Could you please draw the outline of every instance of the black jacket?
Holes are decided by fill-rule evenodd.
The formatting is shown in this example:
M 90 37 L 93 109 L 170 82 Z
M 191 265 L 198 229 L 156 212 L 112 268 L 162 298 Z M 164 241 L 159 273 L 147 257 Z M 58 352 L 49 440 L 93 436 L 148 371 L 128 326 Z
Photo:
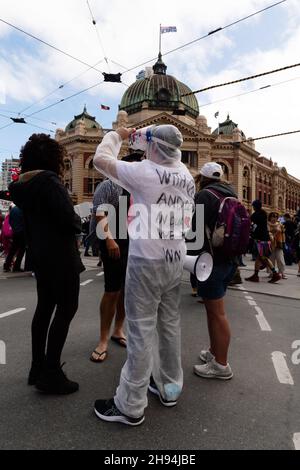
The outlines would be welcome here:
M 204 206 L 204 221 L 205 225 L 209 228 L 211 234 L 215 227 L 217 221 L 218 213 L 220 206 L 220 200 L 213 194 L 208 191 L 210 189 L 215 190 L 222 197 L 233 197 L 238 198 L 233 188 L 229 184 L 218 182 L 209 184 L 209 185 L 195 195 L 195 205 L 199 204 Z M 214 256 L 214 264 L 221 264 L 230 261 L 234 261 L 226 256 L 222 249 L 214 249 L 213 258 Z M 203 249 L 206 251 L 211 252 L 210 245 L 205 231 L 204 240 L 204 245 Z M 193 231 L 195 231 L 196 225 L 196 217 L 194 216 L 192 225 Z M 189 255 L 198 254 L 199 253 L 194 253 L 189 251 Z
M 258 209 L 253 213 L 251 217 L 252 227 L 252 238 L 257 241 L 269 241 L 270 237 L 268 227 L 268 218 L 267 214 L 264 210 L 260 209 Z
M 34 271 L 39 274 L 49 274 L 63 278 L 70 273 L 80 273 L 85 269 L 81 261 L 76 240 L 76 234 L 81 234 L 81 222 L 79 217 L 75 214 L 73 206 L 67 191 L 56 174 L 49 171 L 34 171 L 21 176 L 20 180 L 11 184 L 9 189 L 13 202 L 23 211 L 25 228 L 25 236 Z

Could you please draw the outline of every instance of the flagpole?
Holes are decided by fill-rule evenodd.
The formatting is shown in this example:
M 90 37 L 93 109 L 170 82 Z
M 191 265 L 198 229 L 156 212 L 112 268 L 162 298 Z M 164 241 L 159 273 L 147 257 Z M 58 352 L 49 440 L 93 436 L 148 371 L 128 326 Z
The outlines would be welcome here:
M 161 55 L 161 25 L 160 23 L 159 38 L 159 52 Z

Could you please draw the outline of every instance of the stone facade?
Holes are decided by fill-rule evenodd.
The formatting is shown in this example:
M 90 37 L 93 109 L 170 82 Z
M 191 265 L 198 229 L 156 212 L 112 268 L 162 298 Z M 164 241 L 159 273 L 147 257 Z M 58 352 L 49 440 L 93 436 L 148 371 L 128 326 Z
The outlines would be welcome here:
M 224 169 L 225 179 L 233 183 L 240 200 L 250 209 L 252 201 L 260 198 L 267 213 L 274 210 L 281 213 L 288 212 L 295 214 L 300 205 L 300 181 L 288 174 L 286 168 L 281 168 L 269 158 L 260 155 L 252 139 L 246 139 L 245 135 L 229 117 L 213 132 L 208 126 L 205 116 L 179 115 L 172 110 L 163 108 L 163 102 L 158 104 L 157 109 L 150 108 L 146 100 L 136 112 L 127 113 L 124 109 L 119 112 L 116 120 L 113 124 L 113 130 L 123 126 L 141 128 L 156 124 L 173 124 L 180 130 L 184 138 L 184 143 L 182 149 L 184 162 L 195 177 L 205 162 L 214 161 L 220 163 Z M 102 140 L 106 132 L 87 112 L 86 107 L 82 114 L 76 117 L 67 127 L 65 131 L 59 129 L 56 133 L 56 139 L 65 147 L 67 154 L 66 162 L 65 183 L 68 187 L 75 204 L 92 200 L 94 190 L 103 177 L 94 169 L 92 160 L 97 146 Z M 128 145 L 124 144 L 121 151 L 122 156 L 128 154 Z M 184 109 L 183 104 L 179 103 L 178 109 Z

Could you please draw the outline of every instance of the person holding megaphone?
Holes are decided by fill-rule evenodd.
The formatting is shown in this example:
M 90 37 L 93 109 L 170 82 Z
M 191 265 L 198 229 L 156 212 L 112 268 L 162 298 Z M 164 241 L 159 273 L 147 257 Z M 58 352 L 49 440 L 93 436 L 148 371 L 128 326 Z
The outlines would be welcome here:
M 122 128 L 107 134 L 98 148 L 93 161 L 97 170 L 127 190 L 132 196 L 134 203 L 129 212 L 131 221 L 128 230 L 130 241 L 125 293 L 125 300 L 127 339 L 127 361 L 121 372 L 120 383 L 114 398 L 107 400 L 98 400 L 95 404 L 95 413 L 102 420 L 136 426 L 144 422 L 144 411 L 148 404 L 147 395 L 148 390 L 158 396 L 162 404 L 167 407 L 175 406 L 183 388 L 183 374 L 181 362 L 181 333 L 179 309 L 181 279 L 186 255 L 185 236 L 189 229 L 188 222 L 192 220 L 194 206 L 195 186 L 192 175 L 181 161 L 181 148 L 183 138 L 177 127 L 170 125 L 159 125 L 139 130 Z M 131 148 L 145 151 L 146 161 L 129 163 L 117 159 L 123 142 L 129 139 Z
M 204 247 L 213 254 L 213 269 L 210 277 L 204 282 L 198 283 L 198 294 L 203 300 L 207 314 L 207 319 L 210 342 L 210 348 L 201 351 L 200 356 L 201 364 L 194 366 L 194 373 L 203 378 L 229 380 L 234 376 L 228 361 L 228 353 L 231 335 L 230 326 L 225 310 L 224 299 L 229 284 L 233 278 L 238 266 L 238 258 L 247 248 L 249 239 L 250 221 L 245 209 L 239 201 L 233 188 L 229 183 L 222 181 L 223 171 L 222 166 L 215 162 L 209 162 L 202 167 L 197 178 L 200 188 L 196 195 L 195 202 L 204 207 L 205 238 Z M 221 225 L 219 218 L 224 215 Z M 196 222 L 194 215 L 193 226 Z

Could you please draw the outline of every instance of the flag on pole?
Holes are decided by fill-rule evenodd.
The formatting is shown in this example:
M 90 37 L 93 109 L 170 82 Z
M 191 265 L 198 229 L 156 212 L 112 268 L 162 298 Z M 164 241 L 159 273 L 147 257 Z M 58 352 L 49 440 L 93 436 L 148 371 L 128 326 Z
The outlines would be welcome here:
M 101 110 L 109 111 L 110 109 L 110 107 L 105 105 L 101 104 Z
M 177 27 L 175 26 L 161 26 L 160 29 L 161 34 L 173 32 L 177 32 Z
M 216 112 L 215 115 L 216 120 L 219 116 L 219 112 Z

